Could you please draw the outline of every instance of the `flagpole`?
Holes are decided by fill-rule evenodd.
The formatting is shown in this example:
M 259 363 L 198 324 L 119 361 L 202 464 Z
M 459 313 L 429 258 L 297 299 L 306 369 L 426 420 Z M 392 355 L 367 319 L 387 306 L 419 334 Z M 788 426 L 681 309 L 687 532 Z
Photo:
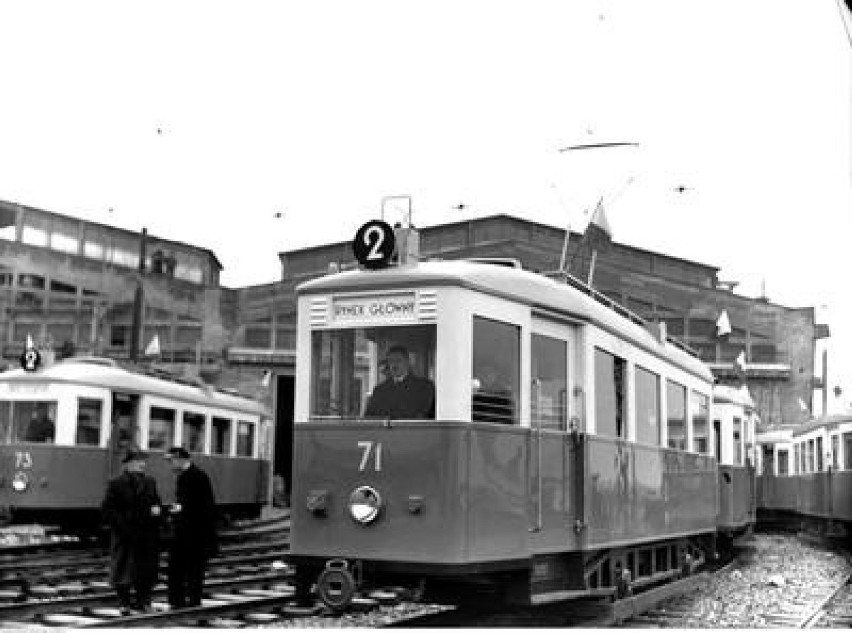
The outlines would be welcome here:
M 569 221 L 566 228 L 563 244 L 559 267 L 559 272 L 565 274 L 568 272 L 565 267 L 566 265 L 568 247 L 570 236 L 571 227 Z
M 597 251 L 595 248 L 592 252 L 592 254 L 589 271 L 587 282 L 588 287 L 592 287 L 592 282 L 596 261 L 597 255 Z

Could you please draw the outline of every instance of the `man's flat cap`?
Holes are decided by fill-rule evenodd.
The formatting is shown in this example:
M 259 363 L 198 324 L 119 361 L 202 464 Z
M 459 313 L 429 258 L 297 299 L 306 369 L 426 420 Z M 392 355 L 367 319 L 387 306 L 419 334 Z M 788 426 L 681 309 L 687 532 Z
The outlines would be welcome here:
M 179 446 L 173 446 L 166 451 L 165 456 L 167 458 L 180 458 L 189 459 L 191 454 L 184 448 Z

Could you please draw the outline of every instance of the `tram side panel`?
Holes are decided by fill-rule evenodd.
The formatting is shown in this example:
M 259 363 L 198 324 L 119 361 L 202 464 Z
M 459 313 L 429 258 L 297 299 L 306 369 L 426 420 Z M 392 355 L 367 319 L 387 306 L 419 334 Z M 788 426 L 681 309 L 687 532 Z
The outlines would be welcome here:
M 680 535 L 704 533 L 715 530 L 717 507 L 715 461 L 705 456 L 643 446 L 607 438 L 587 437 L 585 480 L 586 548 L 591 549 L 616 546 L 623 543 L 650 542 Z
M 537 510 L 534 506 L 535 496 L 530 495 L 529 465 L 536 450 L 535 440 L 528 429 L 484 423 L 471 423 L 469 433 L 470 438 L 469 461 L 469 502 L 467 506 L 468 531 L 466 537 L 469 561 L 519 560 L 528 558 L 528 535 L 537 520 Z
M 753 470 L 747 467 L 737 466 L 719 465 L 719 497 L 720 503 L 718 524 L 722 529 L 735 530 L 743 528 L 754 522 L 755 518 L 755 505 L 753 480 L 754 476 Z
M 796 511 L 803 515 L 819 517 L 830 517 L 829 502 L 830 497 L 828 473 L 821 472 L 819 473 L 810 473 L 796 477 L 799 481 Z

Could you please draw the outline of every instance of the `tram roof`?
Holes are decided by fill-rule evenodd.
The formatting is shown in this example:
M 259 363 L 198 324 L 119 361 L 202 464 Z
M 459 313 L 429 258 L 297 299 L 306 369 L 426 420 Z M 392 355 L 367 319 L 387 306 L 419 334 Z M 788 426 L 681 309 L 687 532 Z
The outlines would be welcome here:
M 795 437 L 803 435 L 809 432 L 823 427 L 828 430 L 832 430 L 838 426 L 845 424 L 852 423 L 852 414 L 846 413 L 844 414 L 832 414 L 815 418 L 804 423 L 797 427 L 793 430 L 793 436 Z
M 724 385 L 715 385 L 713 391 L 713 400 L 717 403 L 728 403 L 742 406 L 748 408 L 754 408 L 755 404 L 747 388 L 736 388 Z
M 655 354 L 665 351 L 666 357 L 687 369 L 712 383 L 713 377 L 709 368 L 686 349 L 685 345 L 669 337 L 664 345 L 648 328 L 648 324 L 638 316 L 572 277 L 566 276 L 564 281 L 558 281 L 542 274 L 508 266 L 462 260 L 423 261 L 415 264 L 370 271 L 360 269 L 331 274 L 302 283 L 296 289 L 297 295 L 302 295 L 425 287 L 446 286 L 462 287 L 502 297 L 565 316 L 590 322 L 630 339 L 638 345 Z
M 199 380 L 184 379 L 161 372 L 125 367 L 110 359 L 91 357 L 71 357 L 57 362 L 43 369 L 33 372 L 15 369 L 0 373 L 0 383 L 38 383 L 51 382 L 84 385 L 134 393 L 144 393 L 219 408 L 242 411 L 259 415 L 269 415 L 263 405 L 246 396 L 224 392 Z

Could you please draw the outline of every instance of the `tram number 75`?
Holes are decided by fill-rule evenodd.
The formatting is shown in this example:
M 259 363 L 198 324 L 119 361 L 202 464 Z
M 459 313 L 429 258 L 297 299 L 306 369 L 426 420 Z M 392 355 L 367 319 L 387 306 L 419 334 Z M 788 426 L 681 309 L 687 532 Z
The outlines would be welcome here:
M 359 473 L 366 470 L 372 458 L 373 466 L 373 471 L 380 472 L 382 469 L 382 446 L 381 442 L 364 441 L 360 441 L 356 443 L 362 452 L 359 468 Z

